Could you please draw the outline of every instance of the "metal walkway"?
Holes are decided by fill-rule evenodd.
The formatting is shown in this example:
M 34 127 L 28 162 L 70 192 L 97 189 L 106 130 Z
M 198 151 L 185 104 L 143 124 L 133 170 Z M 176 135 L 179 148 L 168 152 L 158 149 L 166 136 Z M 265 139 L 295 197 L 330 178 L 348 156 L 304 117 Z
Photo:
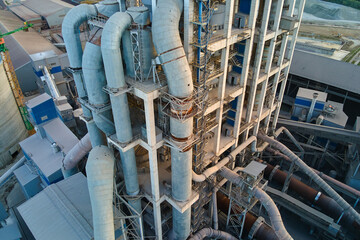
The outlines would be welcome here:
M 291 130 L 300 132 L 304 134 L 308 134 L 313 135 L 319 137 L 327 138 L 335 142 L 342 142 L 349 143 L 360 144 L 360 133 L 350 130 L 343 129 L 331 127 L 320 125 L 318 125 L 296 121 L 283 119 L 278 119 L 277 127 L 283 126 Z

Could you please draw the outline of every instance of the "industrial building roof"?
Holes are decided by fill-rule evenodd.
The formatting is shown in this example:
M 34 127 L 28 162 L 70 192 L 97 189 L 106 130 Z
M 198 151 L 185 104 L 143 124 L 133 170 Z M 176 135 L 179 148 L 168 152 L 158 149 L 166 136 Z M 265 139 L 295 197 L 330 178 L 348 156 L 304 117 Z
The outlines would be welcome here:
M 314 93 L 316 93 L 318 94 L 317 99 L 318 102 L 326 102 L 327 97 L 327 93 L 314 90 L 310 89 L 303 88 L 299 88 L 296 97 L 299 97 L 312 100 L 314 95 Z
M 31 29 L 26 32 L 22 31 L 15 33 L 11 35 L 24 49 L 28 54 L 32 54 L 40 52 L 52 50 L 59 55 L 63 53 L 50 42 L 48 41 L 37 32 Z M 23 26 L 23 22 L 17 17 L 12 13 L 8 11 L 0 10 L 0 24 L 7 30 L 5 31 L 10 31 L 18 28 Z
M 295 49 L 293 58 L 292 63 L 290 69 L 290 73 L 299 76 L 323 83 L 329 85 L 352 92 L 356 93 L 360 93 L 359 75 L 360 77 L 360 67 L 356 65 L 345 62 L 343 62 L 325 57 Z
M 11 59 L 14 67 L 15 69 L 16 70 L 21 67 L 30 62 L 31 60 L 28 54 L 27 53 L 15 39 L 11 36 L 6 36 L 5 38 L 4 36 L 6 48 L 11 49 L 10 51 L 9 49 Z M 0 24 L 0 31 L 2 32 L 6 32 L 7 30 Z M 1 16 L 1 11 L 0 14 Z
M 37 32 L 31 29 L 27 32 L 21 31 L 13 34 L 9 36 L 4 37 L 5 41 L 5 44 L 9 50 L 12 61 L 15 69 L 17 69 L 23 66 L 27 63 L 31 61 L 29 55 L 41 52 L 53 50 L 57 55 L 63 54 L 63 52 L 61 51 L 43 37 Z M 4 33 L 18 28 L 23 26 L 23 22 L 16 16 L 12 13 L 8 11 L 0 10 L 0 31 Z
M 93 239 L 93 233 L 92 215 L 90 199 L 87 185 L 87 181 L 85 177 L 82 173 L 78 173 L 69 178 L 49 186 L 29 200 L 17 208 L 20 214 L 36 240 L 46 240 L 50 239 L 54 240 L 61 239 L 70 239 L 74 240 L 81 239 Z
M 60 170 L 62 165 L 63 153 L 67 154 L 73 146 L 77 144 L 79 140 L 76 137 L 66 126 L 58 117 L 44 124 L 43 128 L 47 137 L 48 138 L 42 138 L 40 133 L 35 134 L 26 139 L 19 143 L 25 154 L 26 154 L 34 161 L 41 171 L 50 182 L 57 179 L 57 175 Z M 51 144 L 54 142 L 56 142 L 63 152 L 53 152 Z
M 5 225 L 5 227 L 0 228 L 0 235 L 2 239 L 11 240 L 15 240 L 23 238 L 18 227 L 16 223 L 14 223 L 10 225 Z
M 19 3 L 15 4 L 13 4 L 9 6 L 9 9 L 19 17 L 23 20 L 26 21 L 37 20 L 41 20 L 41 16 L 35 12 Z
M 59 1 L 49 0 L 25 0 L 20 3 L 33 11 L 46 18 L 46 17 L 51 15 L 66 8 L 72 8 L 73 6 L 67 3 Z

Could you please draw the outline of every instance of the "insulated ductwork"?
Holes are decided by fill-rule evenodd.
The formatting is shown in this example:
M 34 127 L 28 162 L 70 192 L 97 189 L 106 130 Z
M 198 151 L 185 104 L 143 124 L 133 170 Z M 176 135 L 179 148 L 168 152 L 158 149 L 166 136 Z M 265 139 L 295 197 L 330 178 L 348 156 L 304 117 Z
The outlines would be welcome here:
M 88 99 L 89 103 L 93 106 L 97 108 L 101 108 L 110 102 L 109 97 L 107 93 L 103 91 L 103 87 L 106 86 L 106 82 L 103 62 L 102 58 L 101 47 L 97 45 L 87 41 L 85 48 L 83 56 L 83 71 L 84 79 L 87 91 Z M 99 114 L 93 110 L 92 115 L 94 120 L 98 128 L 108 136 L 114 134 L 115 132 L 114 124 L 112 122 L 112 114 L 110 109 Z
M 81 4 L 73 8 L 68 12 L 64 18 L 62 25 L 62 33 L 64 41 L 68 55 L 70 66 L 73 71 L 73 75 L 79 97 L 82 98 L 87 96 L 84 84 L 83 82 L 81 68 L 82 70 L 82 57 L 83 53 L 81 44 L 80 39 L 80 33 L 79 28 L 81 24 L 88 20 L 89 18 L 98 14 L 96 7 L 92 5 Z M 89 113 L 87 114 L 89 110 L 83 107 L 84 115 L 89 115 Z
M 254 195 L 260 201 L 267 211 L 269 217 L 271 222 L 271 224 L 275 232 L 279 239 L 280 240 L 291 240 L 293 239 L 288 233 L 286 230 L 284 225 L 279 211 L 277 207 L 274 202 L 268 194 L 261 189 L 257 187 L 255 190 Z
M 241 239 L 246 239 L 269 240 L 278 240 L 278 238 L 275 233 L 273 229 L 266 224 L 260 219 L 259 219 L 253 215 L 249 212 L 247 212 L 245 216 L 244 228 L 242 234 Z M 219 209 L 220 210 L 224 213 L 228 213 L 230 205 L 230 200 L 222 193 L 218 192 L 217 195 L 217 201 Z M 231 213 L 234 214 L 235 212 L 231 209 Z M 237 212 L 235 213 L 240 214 L 241 213 Z
M 102 1 L 97 4 L 96 5 L 97 8 L 99 13 L 105 16 L 109 17 L 115 13 L 120 11 L 120 7 L 118 2 L 115 0 L 105 0 L 103 1 Z
M 153 17 L 152 30 L 153 42 L 163 68 L 167 78 L 169 94 L 177 98 L 184 99 L 190 97 L 193 92 L 193 84 L 191 72 L 180 37 L 179 30 L 179 22 L 183 7 L 183 1 L 179 0 L 159 0 Z M 175 149 L 171 149 L 172 194 L 172 196 L 175 200 L 184 202 L 189 200 L 191 193 L 191 188 L 192 148 L 184 152 Z M 191 138 L 193 133 L 193 118 L 190 117 L 183 121 L 173 117 L 170 117 L 170 130 L 171 136 L 175 142 L 184 142 Z M 189 209 L 182 213 L 173 208 L 173 231 L 175 239 L 186 239 L 190 232 L 190 221 L 191 211 Z M 177 113 L 190 113 L 192 109 L 192 104 L 190 101 L 189 104 L 185 104 L 177 109 L 172 108 L 171 111 Z
M 271 138 L 265 135 L 259 134 L 258 137 L 267 142 L 274 147 L 278 149 L 291 159 L 302 171 L 306 174 L 317 184 L 334 200 L 342 207 L 344 212 L 350 212 L 353 216 L 358 224 L 360 223 L 360 217 L 359 213 L 348 204 L 338 193 L 334 190 L 320 177 L 307 165 L 295 154 L 284 145 L 278 141 Z
M 331 185 L 333 185 L 345 190 L 346 191 L 360 198 L 360 191 L 356 189 L 352 188 L 352 187 L 329 176 L 324 173 L 312 168 L 313 171 L 317 174 L 323 179 Z M 291 162 L 291 159 L 287 156 L 277 150 L 276 150 L 269 147 L 265 150 L 277 156 L 279 156 L 285 160 Z
M 339 219 L 339 224 L 350 229 L 354 227 L 359 228 L 359 227 L 354 220 L 354 218 L 349 212 L 343 213 L 342 207 L 331 198 L 309 186 L 294 177 L 290 177 L 289 182 L 289 190 L 296 192 L 300 196 L 313 205 L 318 207 L 326 214 L 334 219 L 335 221 Z M 265 177 L 269 179 L 269 181 L 276 181 L 277 183 L 284 184 L 286 180 L 288 174 L 285 172 L 280 170 L 269 164 L 268 163 L 265 172 Z
M 78 172 L 77 165 L 82 158 L 86 156 L 85 155 L 89 153 L 92 147 L 89 134 L 86 134 L 72 149 L 68 152 L 63 160 L 63 164 L 62 171 L 64 178 L 67 178 L 73 175 Z
M 282 221 L 281 216 L 275 204 L 269 195 L 268 195 L 261 189 L 257 187 L 254 190 L 254 197 L 256 197 L 263 204 L 267 211 L 269 217 L 271 221 L 271 224 L 277 236 L 280 240 L 291 240 L 292 238 L 288 233 L 284 226 Z M 220 172 L 221 176 L 222 176 L 238 186 L 242 186 L 244 184 L 244 180 L 235 172 L 225 167 L 223 167 Z
M 97 240 L 103 239 L 108 240 L 115 240 L 113 208 L 113 194 L 114 166 L 115 160 L 112 153 L 108 147 L 102 146 L 96 146 L 90 152 L 86 166 L 87 179 L 92 209 L 94 233 L 94 239 Z
M 252 144 L 252 152 L 256 152 L 256 142 L 257 140 L 255 136 L 251 136 L 245 141 L 232 151 L 228 156 L 224 158 L 220 161 L 214 166 L 205 170 L 202 174 L 198 175 L 193 170 L 192 175 L 192 177 L 193 181 L 198 182 L 202 182 L 204 181 L 210 176 L 218 171 L 224 166 L 231 160 L 234 160 L 238 154 L 251 144 Z
M 210 228 L 205 228 L 199 231 L 188 240 L 201 240 L 205 238 L 211 238 L 229 240 L 238 240 L 237 238 L 228 233 Z
M 107 81 L 107 87 L 115 92 L 127 88 L 124 73 L 120 47 L 121 39 L 124 32 L 131 24 L 132 20 L 130 14 L 119 12 L 109 18 L 104 27 L 102 35 L 102 43 L 101 48 Z M 127 143 L 131 141 L 133 137 L 130 116 L 126 92 L 122 94 L 111 94 L 110 99 L 112 107 L 116 133 L 117 140 L 122 143 Z M 132 148 L 125 152 L 120 151 L 121 158 L 125 182 L 127 194 L 132 196 L 139 194 L 139 187 L 136 163 L 134 148 Z M 129 203 L 140 213 L 141 211 L 141 200 L 135 200 Z
M 77 91 L 79 98 L 85 98 L 87 95 L 84 82 L 82 76 L 82 57 L 83 53 L 80 38 L 80 32 L 79 28 L 81 24 L 88 20 L 89 18 L 98 14 L 97 8 L 93 5 L 81 4 L 71 9 L 66 15 L 63 21 L 62 26 L 62 34 L 66 48 L 71 69 L 73 73 L 73 77 L 75 82 Z M 91 141 L 93 146 L 101 145 L 106 143 L 101 133 L 94 124 L 89 125 L 88 123 L 87 126 Z M 92 115 L 89 109 L 82 105 L 83 114 L 86 119 L 91 119 Z

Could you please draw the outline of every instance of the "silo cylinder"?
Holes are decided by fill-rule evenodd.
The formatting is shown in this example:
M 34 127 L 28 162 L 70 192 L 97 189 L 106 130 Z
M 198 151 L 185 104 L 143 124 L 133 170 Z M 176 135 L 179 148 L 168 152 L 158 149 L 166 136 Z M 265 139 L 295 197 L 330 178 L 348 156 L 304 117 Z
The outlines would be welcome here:
M 4 167 L 11 162 L 12 158 L 11 154 L 18 148 L 18 142 L 24 139 L 27 135 L 27 131 L 21 116 L 13 94 L 9 84 L 7 76 L 4 68 L 3 63 L 0 58 L 0 110 L 1 108 L 0 117 L 0 168 Z

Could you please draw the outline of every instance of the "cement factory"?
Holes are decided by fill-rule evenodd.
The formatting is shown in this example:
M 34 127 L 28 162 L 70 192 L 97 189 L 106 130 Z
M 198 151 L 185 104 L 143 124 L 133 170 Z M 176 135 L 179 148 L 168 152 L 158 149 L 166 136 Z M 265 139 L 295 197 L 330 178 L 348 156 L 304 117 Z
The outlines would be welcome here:
M 296 240 L 329 239 L 353 240 L 360 239 L 360 154 L 360 91 L 359 40 L 343 34 L 317 40 L 305 30 L 318 27 L 318 34 L 333 21 L 338 29 L 360 31 L 360 11 L 354 10 L 345 17 L 335 4 L 328 8 L 323 1 L 312 0 L 307 6 L 305 0 L 145 0 L 63 1 L 59 0 L 0 0 L 0 7 L 0 199 L 0 240 L 90 240 L 163 239 L 176 240 L 219 239 Z

